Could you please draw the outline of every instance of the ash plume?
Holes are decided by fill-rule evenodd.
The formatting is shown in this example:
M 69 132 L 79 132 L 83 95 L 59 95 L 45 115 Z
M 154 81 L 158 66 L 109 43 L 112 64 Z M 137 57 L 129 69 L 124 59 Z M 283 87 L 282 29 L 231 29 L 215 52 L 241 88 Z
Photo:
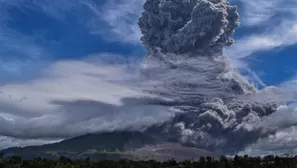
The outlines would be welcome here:
M 144 11 L 141 16 L 138 23 L 142 33 L 141 40 L 146 48 L 148 53 L 143 63 L 142 71 L 143 77 L 143 87 L 145 91 L 167 98 L 168 101 L 158 102 L 179 112 L 172 120 L 160 124 L 147 129 L 147 133 L 157 134 L 158 136 L 178 141 L 184 145 L 202 148 L 226 154 L 234 154 L 244 149 L 249 145 L 275 132 L 278 128 L 268 131 L 263 131 L 265 126 L 260 124 L 264 118 L 276 112 L 278 107 L 281 102 L 277 100 L 273 101 L 253 98 L 262 93 L 257 89 L 228 64 L 227 58 L 223 55 L 223 47 L 231 45 L 234 41 L 231 36 L 239 25 L 239 15 L 236 7 L 231 5 L 227 0 L 147 0 L 144 4 Z
M 236 7 L 232 6 L 225 0 L 147 0 L 144 5 L 144 11 L 141 18 L 139 20 L 139 25 L 143 35 L 141 39 L 146 47 L 149 49 L 159 48 L 164 52 L 177 53 L 175 54 L 190 53 L 208 55 L 221 54 L 224 46 L 232 44 L 234 40 L 230 37 L 233 33 L 235 28 L 239 26 L 239 17 Z

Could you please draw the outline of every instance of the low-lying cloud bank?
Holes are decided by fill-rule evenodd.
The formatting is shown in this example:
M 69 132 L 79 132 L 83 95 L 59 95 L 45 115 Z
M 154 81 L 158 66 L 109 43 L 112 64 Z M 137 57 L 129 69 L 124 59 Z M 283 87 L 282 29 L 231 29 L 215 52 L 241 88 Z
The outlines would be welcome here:
M 130 64 L 123 64 L 124 59 L 113 55 L 100 55 L 98 56 L 93 56 L 86 60 L 82 61 L 61 61 L 54 64 L 43 70 L 41 77 L 21 83 L 17 83 L 5 84 L 0 87 L 1 92 L 0 99 L 0 134 L 5 137 L 2 141 L 10 142 L 8 137 L 23 139 L 48 139 L 41 142 L 46 142 L 49 140 L 63 139 L 88 133 L 103 131 L 142 129 L 149 125 L 166 120 L 171 117 L 174 112 L 170 111 L 166 107 L 149 103 L 151 99 L 157 97 L 143 92 L 138 87 L 137 83 L 139 71 L 136 63 Z

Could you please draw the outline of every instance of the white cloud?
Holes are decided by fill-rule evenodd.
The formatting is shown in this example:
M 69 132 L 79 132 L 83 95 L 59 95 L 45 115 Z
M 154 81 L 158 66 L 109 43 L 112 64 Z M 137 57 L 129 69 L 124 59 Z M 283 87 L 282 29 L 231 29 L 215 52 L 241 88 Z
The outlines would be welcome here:
M 296 116 L 297 118 L 297 109 L 295 104 L 291 106 L 281 106 L 277 112 L 267 117 L 263 118 L 261 122 L 258 123 L 258 126 L 264 127 L 266 131 L 270 131 L 272 133 L 268 137 L 262 138 L 255 143 L 250 146 L 239 154 L 247 154 L 256 156 L 261 155 L 267 155 L 271 154 L 276 155 L 280 155 L 292 152 L 295 153 L 297 152 L 297 124 Z M 286 126 L 292 125 L 290 128 Z
M 137 89 L 137 81 L 134 80 L 134 85 L 128 82 L 135 77 L 139 71 L 133 71 L 138 68 L 121 64 L 113 65 L 108 65 L 96 58 L 91 58 L 85 61 L 62 61 L 54 63 L 43 71 L 42 76 L 36 79 L 19 83 L 6 84 L 0 87 L 1 92 L 0 97 L 0 126 L 0 135 L 9 137 L 35 139 L 49 138 L 51 139 L 72 137 L 92 132 L 125 129 L 140 129 L 151 124 L 165 120 L 172 117 L 173 113 L 163 106 L 154 105 L 147 103 L 152 95 L 146 94 Z
M 250 26 L 257 26 L 261 27 L 262 31 L 257 33 L 252 32 L 241 38 L 236 41 L 237 42 L 227 49 L 227 55 L 234 59 L 240 59 L 248 56 L 251 54 L 259 51 L 272 49 L 277 47 L 281 47 L 297 43 L 297 2 L 294 0 L 281 1 L 279 0 L 276 1 L 266 0 L 257 1 L 259 0 L 251 0 L 247 1 L 239 0 L 242 2 L 243 8 L 241 20 L 243 27 Z
M 263 25 L 263 24 L 271 22 L 272 23 L 274 19 L 278 17 L 282 17 L 283 20 L 294 20 L 294 15 L 296 18 L 297 10 L 297 2 L 294 0 L 289 0 L 285 1 L 277 0 L 272 1 L 270 0 L 263 0 L 259 1 L 255 0 L 251 0 L 247 1 L 243 0 L 239 0 L 243 6 L 243 10 L 241 14 L 242 25 L 245 26 L 255 26 L 260 25 L 270 27 L 267 25 Z
M 278 47 L 283 47 L 291 45 L 297 43 L 297 22 L 285 22 L 281 25 L 276 27 L 271 31 L 268 31 L 262 34 L 253 34 L 249 36 L 246 36 L 238 40 L 230 47 L 226 49 L 226 53 L 229 57 L 230 55 L 231 60 L 236 60 L 244 58 L 256 52 L 260 51 L 269 50 Z
M 293 127 L 288 128 L 278 132 L 275 134 L 268 137 L 264 139 L 261 139 L 256 143 L 248 147 L 248 148 L 238 154 L 246 154 L 254 156 L 275 155 L 291 154 L 291 152 L 296 155 L 297 149 L 297 136 L 296 131 L 297 127 L 293 125 Z
M 268 132 L 271 134 L 267 137 L 264 137 L 260 139 L 255 143 L 251 145 L 244 150 L 238 154 L 246 154 L 255 156 L 264 155 L 275 155 L 290 154 L 291 152 L 296 155 L 297 151 L 297 104 L 296 100 L 297 91 L 296 87 L 297 81 L 295 77 L 279 85 L 278 88 L 274 87 L 268 87 L 263 90 L 259 93 L 259 97 L 253 97 L 253 99 L 261 100 L 261 102 L 266 101 L 278 100 L 282 100 L 286 102 L 289 102 L 288 105 L 284 105 L 280 106 L 276 112 L 268 116 L 261 118 L 261 121 L 259 121 L 253 126 L 263 128 L 263 133 Z
M 240 0 L 240 2 L 242 2 L 244 6 L 244 10 L 243 17 L 244 22 L 242 24 L 246 26 L 251 26 L 260 24 L 268 20 L 275 14 L 276 10 L 275 6 L 280 2 L 278 1 L 263 0 L 259 1 L 253 0 L 248 1 Z
M 57 0 L 50 1 L 52 0 L 35 1 L 21 0 L 23 1 L 17 0 L 5 0 L 1 2 L 2 4 L 1 12 L 8 9 L 13 7 L 22 11 L 22 12 L 26 12 L 31 10 L 34 11 L 42 12 L 43 13 L 47 16 L 59 21 L 66 21 L 68 15 L 78 14 L 76 13 L 81 11 L 76 9 L 80 9 L 84 7 L 82 2 L 92 2 L 88 0 L 81 1 L 71 0 L 65 0 L 61 1 Z
M 226 48 L 225 53 L 229 58 L 232 64 L 236 68 L 241 69 L 247 72 L 253 72 L 249 74 L 249 78 L 253 79 L 250 81 L 258 81 L 261 85 L 266 86 L 265 85 L 254 71 L 249 68 L 247 64 L 243 59 L 250 56 L 255 53 L 262 51 L 266 51 L 277 48 L 297 44 L 297 21 L 296 23 L 297 15 L 297 2 L 294 0 L 286 0 L 288 1 L 277 0 L 273 1 L 269 0 L 251 0 L 247 1 L 243 0 L 239 0 L 242 7 L 240 12 L 241 16 L 241 27 L 250 31 L 245 34 L 240 36 L 242 37 L 236 39 L 236 42 L 230 47 Z M 261 29 L 260 31 L 256 29 Z
M 42 144 L 53 140 L 75 136 L 91 132 L 130 128 L 139 128 L 170 118 L 172 113 L 164 108 L 156 105 L 146 105 L 147 98 L 151 96 L 143 93 L 137 89 L 135 81 L 129 82 L 137 76 L 139 71 L 135 71 L 135 67 L 121 64 L 109 65 L 97 58 L 108 57 L 116 58 L 114 55 L 99 55 L 101 56 L 88 58 L 83 61 L 60 61 L 44 68 L 39 77 L 35 79 L 13 83 L 4 82 L 6 84 L 0 86 L 0 140 L 2 144 L 0 148 L 17 145 L 19 146 L 37 144 Z M 50 54 L 37 44 L 34 36 L 27 36 L 7 26 L 7 22 L 11 19 L 7 10 L 10 8 L 16 8 L 25 12 L 27 9 L 34 10 L 38 10 L 50 17 L 59 21 L 63 21 L 69 15 L 78 15 L 86 9 L 89 13 L 81 17 L 85 22 L 89 22 L 87 16 L 101 17 L 106 15 L 99 15 L 91 7 L 95 5 L 89 1 L 84 1 L 80 3 L 69 0 L 61 2 L 59 1 L 52 2 L 46 1 L 25 3 L 25 1 L 5 1 L 0 10 L 1 15 L 0 24 L 0 41 L 3 45 L 0 48 L 1 57 L 18 57 L 40 60 Z M 29 68 L 30 62 L 14 60 L 12 63 L 0 60 L 1 64 L 1 68 L 12 73 L 19 73 L 22 66 Z M 105 5 L 108 15 L 105 16 L 110 19 L 98 18 L 106 21 L 112 26 L 123 19 L 111 18 L 118 8 L 113 8 L 112 4 L 113 2 L 109 2 Z M 119 35 L 120 42 L 124 37 L 130 43 L 134 38 L 135 42 L 137 37 L 126 38 L 133 32 L 119 32 L 115 26 L 110 33 L 114 35 Z M 128 10 L 127 1 L 119 7 L 125 14 L 122 26 L 131 21 L 128 15 L 133 14 Z M 2 55 L 2 53 L 8 53 L 12 55 Z M 123 16 L 119 12 L 118 17 Z M 161 109 L 164 113 L 158 113 Z M 95 10 L 99 9 L 97 5 Z M 136 25 L 133 20 L 132 24 Z
M 108 40 L 115 41 L 123 43 L 136 44 L 140 44 L 140 31 L 137 24 L 138 19 L 142 10 L 142 5 L 145 0 L 110 0 L 103 3 L 98 3 L 92 0 L 84 0 L 80 1 L 72 0 L 68 0 L 60 1 L 56 0 L 52 1 L 48 0 L 38 1 L 24 1 L 13 0 L 9 1 L 4 1 L 0 10 L 1 16 L 0 23 L 15 18 L 10 18 L 9 14 L 8 9 L 15 8 L 23 12 L 31 11 L 40 12 L 45 15 L 57 21 L 64 22 L 68 22 L 69 16 L 75 18 L 81 25 L 85 25 L 89 30 L 91 34 L 99 35 Z
M 92 32 L 99 34 L 113 34 L 110 36 L 103 36 L 110 40 L 114 41 L 114 40 L 127 43 L 134 44 L 139 44 L 141 34 L 137 22 L 142 10 L 142 6 L 145 0 L 110 0 L 99 9 L 94 6 L 89 5 L 95 12 L 97 14 L 95 19 L 92 24 Z M 98 22 L 99 19 L 103 21 L 108 24 L 108 28 L 106 30 L 102 30 L 101 26 Z
M 9 13 L 8 10 L 14 7 L 18 7 L 19 4 L 14 1 L 5 1 L 1 3 L 0 12 L 1 16 L 0 21 L 0 44 L 1 42 L 0 51 L 0 72 L 3 77 L 7 74 L 12 75 L 20 75 L 23 70 L 27 70 L 31 68 L 32 62 L 43 62 L 42 59 L 48 57 L 50 54 L 46 49 L 36 42 L 37 38 L 33 35 L 30 36 L 22 33 L 16 29 L 8 26 L 8 23 L 14 19 Z
M 57 139 L 58 140 L 42 139 L 37 140 L 35 139 L 21 139 L 9 137 L 4 136 L 0 136 L 0 150 L 3 149 L 11 147 L 22 147 L 36 145 L 40 145 L 52 143 L 58 142 L 61 140 Z

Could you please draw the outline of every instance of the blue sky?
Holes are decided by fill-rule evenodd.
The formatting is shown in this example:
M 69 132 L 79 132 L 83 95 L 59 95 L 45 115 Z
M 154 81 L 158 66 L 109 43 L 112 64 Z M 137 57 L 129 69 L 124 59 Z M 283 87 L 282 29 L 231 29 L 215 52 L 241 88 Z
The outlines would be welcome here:
M 247 63 L 250 69 L 256 73 L 265 84 L 270 85 L 277 85 L 285 81 L 295 77 L 297 65 L 294 63 L 297 59 L 296 54 L 297 49 L 296 40 L 296 22 L 293 20 L 296 19 L 296 1 L 269 1 L 265 0 L 257 1 L 249 1 L 247 2 L 234 0 L 233 2 L 238 5 L 241 18 L 241 27 L 236 31 L 235 38 L 238 41 L 231 51 L 236 51 L 230 55 L 236 54 L 241 55 L 243 61 Z
M 149 107 L 150 113 L 141 112 L 135 113 L 135 109 L 132 110 L 120 103 L 119 99 L 128 95 L 138 95 L 141 94 L 126 87 L 111 84 L 107 82 L 121 83 L 127 79 L 133 78 L 135 74 L 125 65 L 107 66 L 101 59 L 114 59 L 123 58 L 140 59 L 145 56 L 145 52 L 139 40 L 140 34 L 137 24 L 137 20 L 142 8 L 142 0 L 34 0 L 1 0 L 0 5 L 0 83 L 4 85 L 0 87 L 0 121 L 4 119 L 4 126 L 0 126 L 0 144 L 6 144 L 3 146 L 38 144 L 48 142 L 62 138 L 81 134 L 89 131 L 106 129 L 111 127 L 115 129 L 121 127 L 116 124 L 126 118 L 125 126 L 138 125 L 155 122 L 165 119 L 171 114 L 158 114 L 156 107 Z M 259 87 L 292 83 L 296 80 L 297 60 L 297 1 L 293 0 L 232 0 L 233 3 L 238 5 L 241 18 L 241 27 L 237 29 L 234 36 L 236 40 L 235 44 L 225 50 L 225 53 L 234 67 L 238 69 Z M 69 104 L 63 105 L 51 103 L 57 101 L 75 101 L 84 99 L 93 100 L 124 106 L 123 111 L 118 117 L 102 114 L 105 118 L 94 118 L 94 108 L 82 106 L 86 112 L 83 117 L 77 113 L 73 114 L 62 110 L 70 108 L 70 112 L 76 111 Z M 112 113 L 120 109 L 103 105 Z M 45 134 L 52 135 L 53 139 L 44 139 Z M 26 141 L 17 139 L 23 136 L 28 136 Z M 61 133 L 54 133 L 53 129 L 61 131 Z M 101 79 L 94 78 L 99 75 Z M 132 71 L 138 67 L 132 67 Z M 94 126 L 94 122 L 100 124 Z
M 2 22 L 3 26 L 0 31 L 2 40 L 4 44 L 0 47 L 1 61 L 2 63 L 0 68 L 2 80 L 15 80 L 36 75 L 36 72 L 46 64 L 53 61 L 69 59 L 82 59 L 90 54 L 99 53 L 107 53 L 118 54 L 129 57 L 141 57 L 145 54 L 140 44 L 133 39 L 131 42 L 122 42 L 121 39 L 113 39 L 115 35 L 111 32 L 112 26 L 106 18 L 101 18 L 99 12 L 103 12 L 104 8 L 110 4 L 102 2 L 98 3 L 93 2 L 89 4 L 88 0 L 82 3 L 69 0 L 64 2 L 54 1 L 52 6 L 46 6 L 50 1 L 36 2 L 22 1 L 4 2 L 1 12 L 5 14 Z M 60 9 L 56 6 L 65 4 L 65 8 Z M 124 36 L 132 36 L 129 34 L 124 34 Z
M 143 57 L 145 53 L 138 39 L 139 35 L 136 24 L 138 15 L 141 10 L 140 3 L 128 2 L 124 0 L 112 1 L 102 1 L 98 2 L 87 0 L 79 2 L 74 0 L 68 0 L 63 2 L 57 1 L 52 2 L 45 0 L 40 2 L 20 1 L 3 1 L 1 12 L 3 17 L 0 31 L 1 35 L 2 46 L 0 46 L 1 62 L 0 72 L 3 82 L 22 79 L 36 75 L 40 68 L 53 61 L 69 59 L 82 59 L 90 54 L 105 53 L 119 54 L 128 57 Z M 248 65 L 250 69 L 256 73 L 265 84 L 270 85 L 276 85 L 294 77 L 297 68 L 297 64 L 294 63 L 297 59 L 295 55 L 297 48 L 295 43 L 297 27 L 294 22 L 296 11 L 294 9 L 295 1 L 289 1 L 285 5 L 275 1 L 271 2 L 266 0 L 261 1 L 262 6 L 258 5 L 256 1 L 245 2 L 233 0 L 238 5 L 241 16 L 241 26 L 236 32 L 235 39 L 247 43 L 255 43 L 259 42 L 256 47 L 251 44 L 245 44 L 237 48 L 233 47 L 232 50 L 236 50 L 240 56 L 242 61 Z M 295 32 L 290 35 L 291 41 L 286 42 L 286 39 L 276 39 L 285 36 L 288 30 L 285 30 L 291 27 L 295 26 Z M 251 47 L 251 53 L 239 53 L 244 51 L 243 47 Z M 261 46 L 261 40 L 266 40 L 265 43 L 272 43 Z M 124 9 L 131 4 L 133 9 Z M 288 6 L 293 9 L 288 10 Z M 126 30 L 121 32 L 121 28 Z

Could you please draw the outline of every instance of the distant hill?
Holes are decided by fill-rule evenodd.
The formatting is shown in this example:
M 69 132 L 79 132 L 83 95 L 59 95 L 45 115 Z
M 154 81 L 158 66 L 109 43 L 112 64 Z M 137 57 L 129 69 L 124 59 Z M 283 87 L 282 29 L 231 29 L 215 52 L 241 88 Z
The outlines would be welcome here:
M 145 160 L 153 159 L 162 161 L 173 158 L 177 160 L 197 159 L 201 156 L 205 156 L 220 157 L 216 154 L 195 148 L 184 147 L 176 143 L 165 142 L 156 137 L 149 136 L 139 132 L 114 132 L 112 133 L 89 134 L 62 141 L 58 143 L 36 146 L 22 147 L 24 148 L 15 147 L 2 150 L 5 156 L 17 155 L 27 159 L 39 157 L 51 159 L 56 159 L 61 156 L 65 156 L 74 159 L 83 159 L 88 158 L 96 160 L 106 159 L 111 160 L 127 159 L 138 160 L 138 159 Z

